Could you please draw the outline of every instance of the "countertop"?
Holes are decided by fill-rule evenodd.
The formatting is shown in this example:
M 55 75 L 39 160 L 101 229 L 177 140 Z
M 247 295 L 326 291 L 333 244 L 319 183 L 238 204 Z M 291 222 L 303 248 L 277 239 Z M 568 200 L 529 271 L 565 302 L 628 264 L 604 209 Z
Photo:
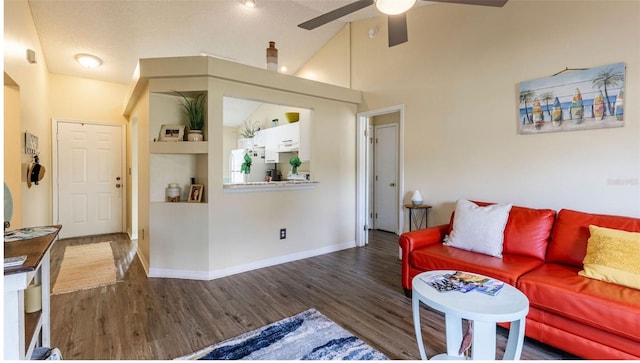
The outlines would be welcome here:
M 317 181 L 295 180 L 289 180 L 287 181 L 256 182 L 236 183 L 225 183 L 223 187 L 225 191 L 248 191 L 271 190 L 306 189 L 315 187 L 318 183 Z

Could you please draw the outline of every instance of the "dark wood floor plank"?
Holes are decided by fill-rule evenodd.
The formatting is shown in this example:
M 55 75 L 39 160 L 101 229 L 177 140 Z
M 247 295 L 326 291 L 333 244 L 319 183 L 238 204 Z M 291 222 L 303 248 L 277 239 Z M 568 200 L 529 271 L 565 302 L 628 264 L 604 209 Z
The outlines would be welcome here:
M 147 278 L 141 265 L 135 256 L 136 244 L 128 240 L 124 234 L 116 234 L 59 240 L 52 249 L 52 283 L 57 276 L 66 246 L 111 241 L 117 268 L 119 282 L 113 285 L 65 294 L 52 296 L 51 303 L 52 344 L 60 348 L 65 359 L 172 359 L 309 309 L 314 308 L 392 359 L 419 359 L 411 313 L 411 301 L 404 296 L 400 281 L 397 236 L 386 232 L 371 231 L 369 245 L 209 281 Z M 439 313 L 423 307 L 421 316 L 426 349 L 429 356 L 447 351 L 444 340 L 444 317 Z M 542 344 L 526 339 L 522 359 L 560 359 L 571 356 Z M 507 331 L 498 329 L 498 358 L 503 354 Z

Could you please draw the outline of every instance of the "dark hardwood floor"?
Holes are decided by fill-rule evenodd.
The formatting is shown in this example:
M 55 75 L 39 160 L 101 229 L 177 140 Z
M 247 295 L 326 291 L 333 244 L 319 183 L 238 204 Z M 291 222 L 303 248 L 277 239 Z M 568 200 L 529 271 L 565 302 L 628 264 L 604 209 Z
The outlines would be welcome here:
M 413 328 L 410 299 L 404 296 L 400 280 L 397 235 L 384 232 L 370 231 L 370 245 L 208 281 L 148 278 L 135 254 L 136 246 L 123 233 L 61 240 L 54 245 L 52 252 L 52 283 L 57 276 L 65 247 L 69 245 L 111 241 L 118 270 L 118 283 L 104 287 L 51 296 L 52 345 L 60 348 L 65 359 L 172 359 L 314 307 L 323 314 L 392 359 L 416 360 L 419 356 Z M 443 315 L 423 307 L 422 316 L 423 335 L 428 356 L 445 352 Z M 535 360 L 573 358 L 565 353 L 526 338 L 522 358 Z M 504 350 L 507 331 L 499 327 L 497 357 L 501 358 Z

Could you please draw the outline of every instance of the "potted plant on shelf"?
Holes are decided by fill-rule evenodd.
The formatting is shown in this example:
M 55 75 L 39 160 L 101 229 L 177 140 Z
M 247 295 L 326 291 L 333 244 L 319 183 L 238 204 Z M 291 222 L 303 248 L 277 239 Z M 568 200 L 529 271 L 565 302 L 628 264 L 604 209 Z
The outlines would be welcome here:
M 252 122 L 248 120 L 244 122 L 240 132 L 243 137 L 248 139 L 253 138 L 255 137 L 257 132 L 260 131 L 259 122 Z
M 184 94 L 178 91 L 173 91 L 182 97 L 181 104 L 183 112 L 185 117 L 184 121 L 189 130 L 187 137 L 187 141 L 204 141 L 203 130 L 205 118 L 206 93 L 201 93 L 194 97 L 188 97 Z

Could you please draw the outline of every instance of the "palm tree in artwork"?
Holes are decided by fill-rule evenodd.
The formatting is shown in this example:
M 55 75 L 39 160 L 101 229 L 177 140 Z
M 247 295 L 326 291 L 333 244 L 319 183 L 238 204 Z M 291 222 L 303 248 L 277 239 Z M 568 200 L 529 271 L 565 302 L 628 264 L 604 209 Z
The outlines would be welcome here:
M 520 92 L 520 104 L 524 103 L 525 109 L 526 118 L 526 122 L 523 121 L 523 124 L 532 122 L 528 112 L 528 102 L 531 102 L 535 96 L 535 91 L 531 90 L 525 90 Z
M 539 99 L 543 101 L 545 104 L 546 110 L 550 120 L 553 118 L 549 109 L 549 102 L 554 100 L 555 97 L 553 92 L 545 92 L 539 96 Z
M 624 81 L 624 75 L 619 72 L 614 72 L 613 69 L 609 69 L 599 72 L 598 75 L 593 79 L 592 83 L 593 87 L 597 87 L 599 89 L 604 88 L 604 92 L 609 116 L 610 115 L 613 115 L 612 106 L 609 98 L 608 91 L 608 87 L 614 87 L 618 86 L 620 82 Z

